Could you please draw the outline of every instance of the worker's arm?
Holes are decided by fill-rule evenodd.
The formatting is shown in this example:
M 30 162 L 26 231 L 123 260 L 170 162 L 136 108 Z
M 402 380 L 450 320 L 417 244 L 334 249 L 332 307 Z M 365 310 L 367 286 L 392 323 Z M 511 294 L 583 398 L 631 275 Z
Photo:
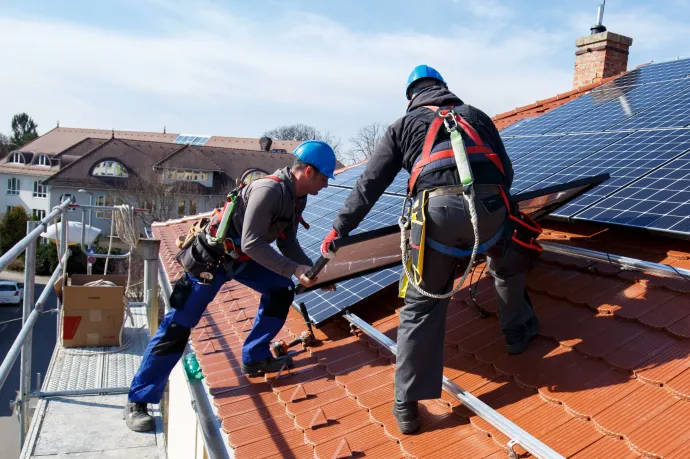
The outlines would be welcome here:
M 396 127 L 400 121 L 388 128 L 383 138 L 379 143 L 365 170 L 346 200 L 335 221 L 333 227 L 340 237 L 345 237 L 358 226 L 402 168 L 403 156 L 397 136 L 397 132 L 401 132 Z
M 242 251 L 252 259 L 268 269 L 288 278 L 292 276 L 298 264 L 294 261 L 280 254 L 265 240 L 271 222 L 280 211 L 282 198 L 280 190 L 267 186 L 256 186 L 252 190 L 247 201 L 242 228 L 241 245 Z
M 297 238 L 297 232 L 299 224 L 296 217 L 292 224 L 283 231 L 285 239 L 278 239 L 277 245 L 283 255 L 301 265 L 313 266 L 312 260 L 306 255 Z M 300 202 L 296 210 L 296 215 L 300 215 L 306 204 L 306 196 Z

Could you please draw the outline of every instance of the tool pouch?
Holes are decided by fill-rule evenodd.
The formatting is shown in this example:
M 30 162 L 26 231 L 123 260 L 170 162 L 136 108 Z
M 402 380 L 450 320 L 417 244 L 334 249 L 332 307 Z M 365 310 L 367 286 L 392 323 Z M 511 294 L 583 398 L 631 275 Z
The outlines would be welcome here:
M 172 292 L 170 299 L 170 304 L 171 308 L 180 310 L 184 309 L 184 306 L 188 298 L 193 290 L 193 284 L 185 272 L 181 278 L 176 281 L 174 286 Z
M 187 272 L 207 283 L 211 281 L 224 255 L 224 246 L 220 244 L 212 246 L 206 240 L 207 236 L 205 231 L 201 231 L 193 239 L 190 244 L 176 255 L 176 259 Z
M 210 217 L 203 217 L 203 218 L 190 227 L 186 236 L 180 236 L 176 242 L 177 247 L 180 249 L 186 249 L 194 240 L 198 234 L 206 228 L 210 221 Z
M 426 218 L 426 209 L 428 201 L 428 190 L 424 190 L 421 195 L 413 203 L 410 215 L 410 227 L 408 249 L 408 270 L 414 278 L 409 280 L 405 275 L 401 280 L 399 287 L 399 297 L 404 298 L 410 282 L 414 282 L 418 287 L 422 280 L 425 246 Z

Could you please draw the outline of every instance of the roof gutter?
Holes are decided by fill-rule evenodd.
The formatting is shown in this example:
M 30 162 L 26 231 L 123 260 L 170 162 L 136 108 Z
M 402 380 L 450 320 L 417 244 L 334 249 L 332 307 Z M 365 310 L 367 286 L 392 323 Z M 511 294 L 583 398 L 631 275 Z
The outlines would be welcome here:
M 191 398 L 193 407 L 197 415 L 197 421 L 202 434 L 206 454 L 209 459 L 231 459 L 235 456 L 228 449 L 227 436 L 223 431 L 220 423 L 211 403 L 205 386 L 203 382 L 198 380 L 190 381 L 189 377 L 185 377 Z M 159 258 L 159 269 L 158 276 L 162 291 L 162 296 L 164 300 L 166 312 L 170 310 L 170 304 L 169 299 L 172 293 L 172 287 Z M 193 351 L 188 343 L 183 354 L 182 358 Z
M 480 400 L 447 378 L 443 376 L 442 385 L 443 389 L 480 417 L 506 435 L 511 440 L 506 444 L 510 458 L 518 459 L 518 453 L 513 449 L 515 444 L 519 445 L 539 459 L 564 459 L 562 456 Z M 352 313 L 347 312 L 342 316 L 354 326 L 388 349 L 395 355 L 397 348 L 396 343 L 367 322 Z
M 553 253 L 581 258 L 593 261 L 598 261 L 608 263 L 616 266 L 624 270 L 630 270 L 646 272 L 664 277 L 686 280 L 690 283 L 690 270 L 682 268 L 678 268 L 668 265 L 646 261 L 608 253 L 595 251 L 568 245 L 543 241 L 539 241 L 544 250 Z

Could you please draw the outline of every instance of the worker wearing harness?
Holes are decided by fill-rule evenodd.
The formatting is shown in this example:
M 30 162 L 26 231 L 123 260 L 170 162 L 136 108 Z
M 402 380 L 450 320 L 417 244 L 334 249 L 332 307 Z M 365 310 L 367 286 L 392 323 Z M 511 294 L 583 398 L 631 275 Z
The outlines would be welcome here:
M 175 285 L 170 299 L 171 307 L 146 350 L 141 364 L 131 384 L 125 415 L 127 426 L 134 431 L 148 431 L 154 429 L 154 422 L 147 410 L 147 403 L 159 403 L 171 371 L 182 355 L 193 327 L 198 323 L 203 313 L 225 282 L 233 279 L 260 293 L 260 302 L 252 327 L 243 344 L 241 368 L 242 373 L 251 376 L 277 371 L 293 363 L 290 356 L 275 358 L 270 353 L 270 343 L 284 325 L 294 294 L 293 274 L 304 286 L 311 286 L 315 281 L 304 276 L 313 263 L 301 247 L 296 237 L 298 223 L 307 226 L 301 217 L 309 194 L 316 195 L 333 177 L 336 161 L 333 149 L 322 141 L 305 141 L 294 150 L 296 160 L 292 168 L 287 167 L 231 192 L 225 207 L 192 228 L 189 237 L 178 245 L 183 249 L 176 255 L 185 272 Z M 275 241 L 280 254 L 269 245 Z
M 513 179 L 512 166 L 496 128 L 488 116 L 481 111 L 464 103 L 450 91 L 439 73 L 428 66 L 418 66 L 410 75 L 407 86 L 408 109 L 405 115 L 390 126 L 333 224 L 333 229 L 323 242 L 321 252 L 327 257 L 332 239 L 346 236 L 356 228 L 403 167 L 410 173 L 408 200 L 413 201 L 409 215 L 405 213 L 401 219 L 403 230 L 409 230 L 409 243 L 403 233 L 407 274 L 401 280 L 401 293 L 406 301 L 400 313 L 397 343 L 394 414 L 403 433 L 415 433 L 420 427 L 417 400 L 440 398 L 441 391 L 446 313 L 458 263 L 465 264 L 473 253 L 487 253 L 489 271 L 495 280 L 500 323 L 509 354 L 522 353 L 539 329 L 525 287 L 524 275 L 541 249 L 535 240 L 541 230 L 510 205 L 508 193 Z

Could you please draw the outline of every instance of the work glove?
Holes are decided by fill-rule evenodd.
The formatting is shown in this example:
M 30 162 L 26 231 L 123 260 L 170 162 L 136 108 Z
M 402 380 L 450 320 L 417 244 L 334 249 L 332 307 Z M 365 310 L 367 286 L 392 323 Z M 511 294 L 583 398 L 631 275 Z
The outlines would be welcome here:
M 331 242 L 340 237 L 335 229 L 332 229 L 325 238 L 321 246 L 321 253 L 324 258 L 332 259 L 336 254 L 332 251 L 330 249 Z

